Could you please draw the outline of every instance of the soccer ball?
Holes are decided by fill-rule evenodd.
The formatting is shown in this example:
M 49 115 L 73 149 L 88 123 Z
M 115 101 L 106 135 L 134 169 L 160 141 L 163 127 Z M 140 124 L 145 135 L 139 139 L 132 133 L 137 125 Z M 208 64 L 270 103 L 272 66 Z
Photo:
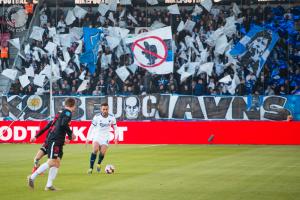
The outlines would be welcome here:
M 108 174 L 113 174 L 115 170 L 115 167 L 113 165 L 109 164 L 110 165 L 106 165 L 105 169 L 105 173 Z

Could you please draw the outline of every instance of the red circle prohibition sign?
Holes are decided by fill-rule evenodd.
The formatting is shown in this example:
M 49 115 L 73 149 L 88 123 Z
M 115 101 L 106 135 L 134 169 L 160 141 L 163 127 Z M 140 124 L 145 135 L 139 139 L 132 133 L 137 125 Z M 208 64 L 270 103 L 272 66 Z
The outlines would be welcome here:
M 134 55 L 134 56 L 136 60 L 140 65 L 141 67 L 148 68 L 152 68 L 162 64 L 166 59 L 167 57 L 167 46 L 165 42 L 160 38 L 156 36 L 150 36 L 136 40 L 133 44 L 131 48 L 132 48 L 132 52 L 134 53 L 134 50 L 136 46 L 141 49 L 146 53 L 156 57 L 159 59 L 161 59 L 161 61 L 155 64 L 151 65 L 145 65 L 138 60 L 135 54 Z M 159 41 L 163 46 L 165 54 L 162 56 L 159 55 L 146 49 L 138 43 L 140 42 L 148 39 L 150 38 L 155 39 Z

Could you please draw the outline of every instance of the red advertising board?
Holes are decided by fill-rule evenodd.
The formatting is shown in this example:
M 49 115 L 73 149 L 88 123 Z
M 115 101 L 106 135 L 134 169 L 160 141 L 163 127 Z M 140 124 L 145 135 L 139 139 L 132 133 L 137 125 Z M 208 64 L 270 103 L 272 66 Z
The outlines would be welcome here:
M 118 124 L 119 130 L 120 144 L 269 144 L 300 145 L 300 122 L 282 122 L 260 121 L 204 121 L 198 122 L 176 121 L 120 121 Z M 11 122 L 3 120 L 0 124 L 0 143 L 26 143 L 42 128 L 46 125 L 47 121 L 16 121 L 8 128 Z M 73 133 L 78 137 L 71 143 L 85 143 L 87 132 L 90 125 L 90 121 L 72 121 L 71 126 Z M 41 143 L 45 140 L 45 134 L 35 142 Z M 113 140 L 113 133 L 111 137 Z

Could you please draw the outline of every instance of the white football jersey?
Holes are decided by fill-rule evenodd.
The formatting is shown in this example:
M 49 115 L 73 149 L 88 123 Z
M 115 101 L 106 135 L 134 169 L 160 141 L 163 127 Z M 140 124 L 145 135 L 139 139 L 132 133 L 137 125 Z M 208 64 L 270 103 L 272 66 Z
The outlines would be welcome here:
M 112 130 L 112 124 L 116 129 L 116 120 L 114 116 L 110 114 L 106 117 L 103 117 L 101 113 L 94 115 L 92 122 L 89 132 L 89 138 L 92 139 L 93 137 L 93 139 L 101 137 L 101 138 L 105 139 L 109 138 L 109 135 Z M 90 132 L 91 130 L 91 134 Z

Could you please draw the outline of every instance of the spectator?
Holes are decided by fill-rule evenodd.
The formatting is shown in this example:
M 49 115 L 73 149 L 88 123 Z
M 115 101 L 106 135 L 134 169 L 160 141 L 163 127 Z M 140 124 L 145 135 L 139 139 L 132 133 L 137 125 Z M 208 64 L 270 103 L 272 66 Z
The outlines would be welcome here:
M 7 46 L 2 46 L 1 44 L 0 49 L 0 57 L 1 61 L 2 69 L 3 70 L 7 68 L 9 68 L 9 50 Z

